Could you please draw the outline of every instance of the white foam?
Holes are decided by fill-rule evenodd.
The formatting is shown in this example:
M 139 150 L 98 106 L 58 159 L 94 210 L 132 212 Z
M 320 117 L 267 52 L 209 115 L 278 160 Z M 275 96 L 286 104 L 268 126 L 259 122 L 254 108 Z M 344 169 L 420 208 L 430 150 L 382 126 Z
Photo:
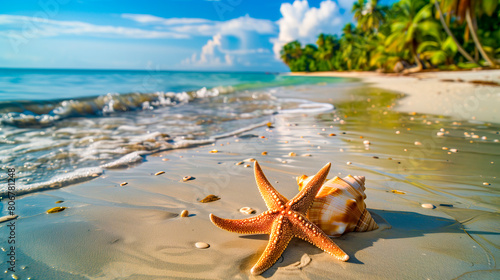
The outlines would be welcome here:
M 103 174 L 103 170 L 100 168 L 94 167 L 92 168 L 81 168 L 69 173 L 64 174 L 55 176 L 54 178 L 48 181 L 26 185 L 19 184 L 16 188 L 15 194 L 20 195 L 40 191 L 61 188 L 68 185 L 82 182 L 90 180 Z M 4 196 L 8 194 L 8 186 L 5 184 L 0 186 L 0 196 Z

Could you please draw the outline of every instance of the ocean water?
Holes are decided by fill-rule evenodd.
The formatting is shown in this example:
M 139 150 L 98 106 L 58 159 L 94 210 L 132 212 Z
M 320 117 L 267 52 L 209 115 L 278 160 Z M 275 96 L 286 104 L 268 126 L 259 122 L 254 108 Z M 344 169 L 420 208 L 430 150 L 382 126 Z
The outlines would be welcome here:
M 5 69 L 0 69 L 0 162 L 2 169 L 15 167 L 18 178 L 18 194 L 60 187 L 98 177 L 107 169 L 125 167 L 142 162 L 147 155 L 161 151 L 211 143 L 219 138 L 238 134 L 269 122 L 274 114 L 311 112 L 332 110 L 332 104 L 310 102 L 305 100 L 286 98 L 286 90 L 307 86 L 344 82 L 339 78 L 301 77 L 270 73 L 224 73 L 156 71 L 76 70 Z M 0 184 L 0 195 L 6 192 L 8 184 Z

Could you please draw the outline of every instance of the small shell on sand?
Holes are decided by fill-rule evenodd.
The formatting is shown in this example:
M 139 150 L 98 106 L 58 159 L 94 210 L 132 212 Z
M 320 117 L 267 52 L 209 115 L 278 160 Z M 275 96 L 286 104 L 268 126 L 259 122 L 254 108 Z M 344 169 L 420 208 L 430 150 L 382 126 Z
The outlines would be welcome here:
M 55 203 L 57 204 L 65 202 L 62 200 L 57 201 Z
M 180 217 L 188 217 L 189 215 L 189 214 L 188 210 L 183 210 L 180 215 Z
M 166 173 L 164 171 L 160 171 L 154 174 L 156 176 Z
M 236 165 L 241 165 L 245 162 L 241 161 L 236 163 L 234 164 Z
M 452 149 L 449 149 L 449 151 L 453 153 L 457 153 L 458 151 L 458 149 L 454 149 L 456 148 Z
M 397 190 L 391 190 L 392 193 L 399 194 L 407 194 L 403 191 Z
M 203 242 L 196 242 L 195 245 L 196 248 L 201 249 L 205 249 L 210 247 L 211 246 L 207 243 Z
M 303 154 L 300 156 L 305 157 L 310 157 L 313 155 L 309 154 Z
M 334 133 L 330 133 L 329 136 L 336 136 L 336 134 Z
M 435 134 L 438 136 L 444 136 L 445 133 L 440 131 Z
M 218 150 L 214 149 L 214 150 L 209 151 L 209 153 L 218 153 Z
M 202 203 L 206 203 L 216 201 L 220 199 L 220 197 L 213 195 L 208 195 L 208 196 L 201 200 L 199 201 Z
M 255 212 L 257 211 L 249 207 L 242 207 L 239 211 L 242 213 L 249 215 L 257 213 Z
M 47 214 L 56 213 L 60 212 L 66 209 L 68 207 L 56 207 L 52 208 L 46 211 Z
M 266 151 L 264 151 L 260 154 L 263 155 L 267 155 L 269 153 Z
M 425 204 L 421 204 L 421 207 L 429 209 L 432 209 L 436 207 L 432 204 L 428 203 L 423 203 Z
M 415 140 L 414 145 L 418 145 L 416 146 L 422 145 L 422 143 L 418 141 L 416 141 Z
M 124 182 L 120 183 L 120 186 L 124 186 L 128 184 L 128 182 Z
M 190 180 L 194 180 L 195 179 L 191 176 L 184 176 L 182 180 L 185 182 Z
M 291 152 L 288 154 L 291 158 L 292 157 L 296 156 L 296 153 L 295 152 Z
M 487 182 L 483 182 L 483 185 L 487 186 L 491 185 L 491 184 Z
M 162 161 L 168 161 L 170 159 L 166 158 L 163 158 Z
M 345 164 L 350 165 L 352 164 L 352 162 L 348 162 Z
M 245 164 L 244 167 L 247 168 L 251 167 L 251 165 L 249 164 Z
M 244 159 L 243 162 L 254 162 L 257 160 L 254 158 L 247 158 L 249 159 Z
M 364 140 L 363 143 L 365 145 L 370 145 L 371 144 L 369 140 Z

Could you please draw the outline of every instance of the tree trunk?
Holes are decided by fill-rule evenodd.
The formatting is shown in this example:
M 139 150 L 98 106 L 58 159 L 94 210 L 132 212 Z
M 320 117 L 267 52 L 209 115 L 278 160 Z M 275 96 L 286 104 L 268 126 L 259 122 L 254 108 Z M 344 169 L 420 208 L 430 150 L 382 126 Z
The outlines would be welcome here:
M 446 23 L 444 17 L 437 0 L 435 0 L 434 3 L 435 7 L 439 14 L 441 23 L 446 32 L 452 39 L 456 45 L 459 52 L 470 62 L 475 63 L 479 65 L 477 61 L 470 56 L 469 53 L 466 52 L 458 41 L 453 34 Z
M 496 63 L 492 60 L 489 57 L 484 50 L 480 42 L 475 29 L 474 29 L 472 17 L 471 16 L 470 7 L 467 7 L 466 12 L 466 21 L 469 28 L 474 42 L 478 50 L 481 54 L 482 57 L 489 63 L 490 67 L 495 67 Z

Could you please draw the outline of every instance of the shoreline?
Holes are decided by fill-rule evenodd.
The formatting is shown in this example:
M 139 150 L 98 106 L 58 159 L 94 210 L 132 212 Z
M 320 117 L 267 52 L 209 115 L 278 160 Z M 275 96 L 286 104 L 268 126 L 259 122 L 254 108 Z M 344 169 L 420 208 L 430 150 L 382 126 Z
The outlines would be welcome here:
M 369 86 L 406 94 L 406 98 L 401 99 L 396 109 L 402 112 L 441 115 L 469 121 L 489 122 L 500 123 L 500 86 L 478 84 L 482 81 L 500 83 L 500 70 L 482 70 L 480 71 L 459 71 L 425 72 L 406 75 L 383 74 L 372 72 L 313 72 L 309 73 L 301 72 L 289 73 L 294 76 L 314 76 L 325 77 L 358 78 Z

